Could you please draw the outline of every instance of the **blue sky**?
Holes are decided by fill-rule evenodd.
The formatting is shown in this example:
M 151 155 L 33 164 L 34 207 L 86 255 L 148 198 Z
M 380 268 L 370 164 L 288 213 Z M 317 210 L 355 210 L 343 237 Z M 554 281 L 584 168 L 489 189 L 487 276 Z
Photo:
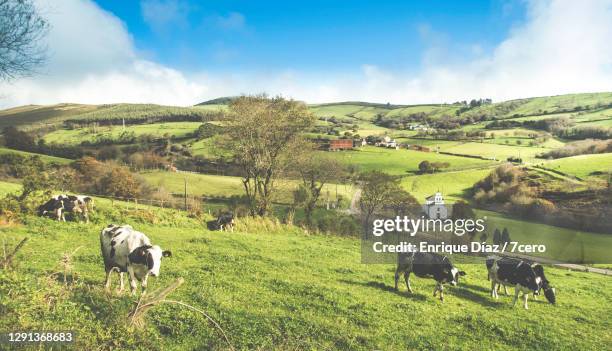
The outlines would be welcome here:
M 332 0 L 292 1 L 217 1 L 147 0 L 139 1 L 98 0 L 100 7 L 113 13 L 126 24 L 138 50 L 151 59 L 187 71 L 205 69 L 216 71 L 294 69 L 317 73 L 335 72 L 352 69 L 366 63 L 386 68 L 417 71 L 431 40 L 447 41 L 454 44 L 450 55 L 462 57 L 471 55 L 474 48 L 489 50 L 507 35 L 511 27 L 521 21 L 526 13 L 524 3 L 497 0 L 461 1 L 342 1 Z
M 441 103 L 485 97 L 498 101 L 527 97 L 612 90 L 612 0 L 574 1 L 570 0 L 372 1 L 299 0 L 283 1 L 226 0 L 202 1 L 178 0 L 33 0 L 51 25 L 44 43 L 48 50 L 48 60 L 37 75 L 0 83 L 0 107 L 69 102 L 94 104 L 128 102 L 187 106 L 222 96 L 268 93 L 315 103 L 354 100 L 400 104 Z

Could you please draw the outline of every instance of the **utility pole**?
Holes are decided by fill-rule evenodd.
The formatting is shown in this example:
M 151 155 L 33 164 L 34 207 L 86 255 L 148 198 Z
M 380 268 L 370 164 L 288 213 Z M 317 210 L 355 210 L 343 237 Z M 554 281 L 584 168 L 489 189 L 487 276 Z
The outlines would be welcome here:
M 187 211 L 187 180 L 185 176 L 184 181 L 184 203 L 185 211 Z

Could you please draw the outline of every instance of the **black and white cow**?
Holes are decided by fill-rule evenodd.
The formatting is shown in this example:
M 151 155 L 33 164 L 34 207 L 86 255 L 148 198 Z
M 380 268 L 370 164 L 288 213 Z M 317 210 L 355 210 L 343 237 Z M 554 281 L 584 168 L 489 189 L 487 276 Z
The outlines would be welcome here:
M 113 271 L 118 271 L 120 278 L 120 292 L 124 290 L 123 277 L 123 273 L 127 272 L 129 276 L 130 286 L 132 294 L 136 293 L 137 284 L 136 280 L 141 282 L 143 294 L 146 293 L 147 281 L 149 275 L 158 276 L 160 272 L 161 262 L 162 257 L 171 257 L 171 251 L 163 251 L 158 245 L 152 245 L 148 237 L 144 234 L 135 230 L 129 225 L 125 225 L 119 226 L 112 224 L 102 230 L 100 236 L 101 250 L 104 262 L 106 274 L 105 288 L 109 291 L 111 284 L 111 276 Z
M 88 222 L 89 222 L 89 214 L 88 216 L 89 208 L 89 204 L 93 204 L 93 199 L 87 196 L 79 195 L 58 195 L 62 197 L 62 201 L 64 206 L 64 210 L 62 212 L 62 220 L 66 221 L 64 216 L 66 212 L 71 212 L 77 218 L 81 218 Z
M 60 221 L 63 219 L 64 204 L 63 200 L 62 195 L 58 195 L 53 197 L 43 204 L 38 207 L 38 216 L 48 216 L 57 220 Z
M 410 273 L 414 272 L 415 275 L 422 278 L 433 278 L 436 282 L 436 286 L 433 293 L 433 297 L 440 291 L 440 300 L 444 301 L 443 292 L 445 283 L 449 283 L 454 286 L 457 285 L 460 276 L 466 276 L 465 272 L 459 270 L 453 266 L 448 257 L 433 253 L 426 253 L 416 252 L 414 253 L 400 253 L 398 256 L 398 262 L 395 274 L 395 289 L 398 290 L 398 283 L 401 273 L 403 273 L 407 288 L 410 293 L 413 293 L 410 283 Z
M 551 287 L 544 274 L 543 267 L 539 264 L 532 264 L 516 258 L 501 258 L 494 256 L 489 256 L 486 261 L 488 276 L 491 281 L 491 297 L 499 298 L 498 292 L 501 285 L 508 295 L 506 286 L 515 286 L 515 294 L 513 302 L 514 307 L 518 300 L 519 294 L 523 293 L 524 308 L 529 309 L 527 304 L 529 293 L 533 293 L 535 297 L 543 288 L 545 297 L 550 303 L 555 304 L 556 300 L 555 289 Z

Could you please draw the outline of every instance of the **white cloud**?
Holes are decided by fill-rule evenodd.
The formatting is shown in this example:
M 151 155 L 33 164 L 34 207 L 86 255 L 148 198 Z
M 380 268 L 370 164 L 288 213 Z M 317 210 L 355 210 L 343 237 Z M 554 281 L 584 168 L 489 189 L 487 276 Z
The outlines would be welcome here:
M 101 9 L 89 0 L 63 0 L 54 2 L 48 16 L 52 25 L 48 46 L 52 51 L 49 64 L 43 75 L 0 86 L 0 105 L 9 106 L 34 103 L 41 104 L 64 102 L 99 103 L 126 102 L 149 102 L 165 104 L 188 105 L 219 96 L 266 92 L 272 95 L 279 94 L 310 102 L 357 100 L 399 103 L 449 102 L 477 97 L 490 97 L 497 101 L 513 98 L 579 92 L 612 91 L 612 47 L 608 44 L 612 36 L 612 0 L 576 1 L 565 0 L 537 1 L 528 3 L 528 15 L 522 24 L 516 26 L 505 39 L 492 50 L 483 49 L 478 43 L 459 43 L 467 52 L 466 58 L 446 57 L 445 53 L 452 52 L 458 44 L 450 43 L 443 34 L 439 35 L 425 25 L 420 29 L 424 40 L 430 40 L 430 48 L 423 53 L 421 70 L 415 73 L 384 69 L 374 64 L 365 64 L 349 73 L 327 72 L 310 72 L 274 67 L 266 72 L 242 72 L 212 74 L 204 70 L 186 75 L 178 70 L 144 59 L 138 55 L 125 25 L 113 15 Z M 243 18 L 229 21 L 230 27 L 245 24 Z
M 177 0 L 142 0 L 140 3 L 142 16 L 145 22 L 158 34 L 166 33 L 172 26 L 186 27 L 188 23 L 187 17 L 189 12 L 189 6 L 184 2 Z

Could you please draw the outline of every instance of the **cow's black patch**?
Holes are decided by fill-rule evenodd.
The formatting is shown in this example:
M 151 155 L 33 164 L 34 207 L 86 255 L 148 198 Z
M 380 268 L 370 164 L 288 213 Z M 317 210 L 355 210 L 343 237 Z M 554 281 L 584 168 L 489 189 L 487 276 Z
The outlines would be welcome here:
M 151 253 L 147 251 L 146 258 L 147 266 L 149 270 L 153 269 L 154 265 L 154 262 L 153 257 Z
M 133 250 L 128 256 L 129 262 L 135 264 L 148 265 L 147 259 L 148 249 L 152 248 L 152 246 L 148 245 L 143 245 Z

